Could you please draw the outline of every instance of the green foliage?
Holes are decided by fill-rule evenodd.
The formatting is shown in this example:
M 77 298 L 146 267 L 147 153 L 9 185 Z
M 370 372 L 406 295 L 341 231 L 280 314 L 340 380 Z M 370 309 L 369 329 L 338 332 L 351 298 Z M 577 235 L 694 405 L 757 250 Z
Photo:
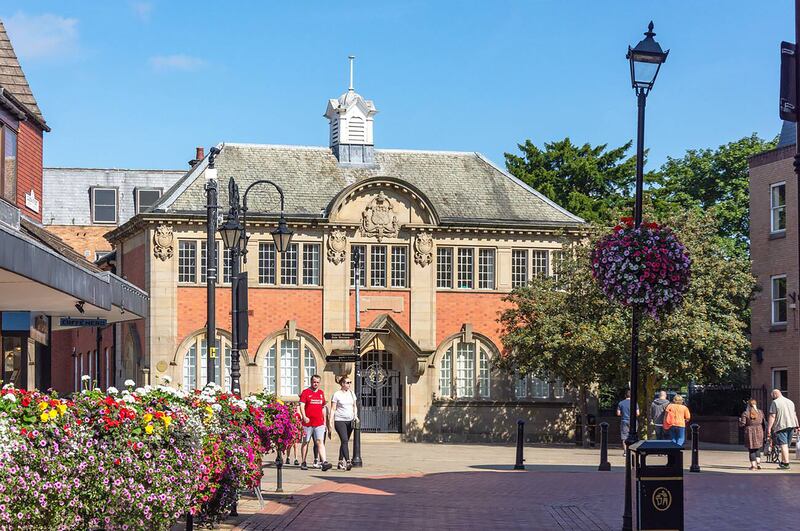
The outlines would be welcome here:
M 522 155 L 505 153 L 506 165 L 509 172 L 569 211 L 591 222 L 609 222 L 616 212 L 631 203 L 632 186 L 635 181 L 635 156 L 625 157 L 631 145 L 631 141 L 617 148 L 609 149 L 607 144 L 592 146 L 588 143 L 581 146 L 573 144 L 568 137 L 559 141 L 545 143 L 543 150 L 528 140 L 518 146 Z
M 500 316 L 504 331 L 503 342 L 508 353 L 502 365 L 528 373 L 549 373 L 576 388 L 585 388 L 599 382 L 623 386 L 628 380 L 630 344 L 630 310 L 607 299 L 591 276 L 589 255 L 597 239 L 606 233 L 606 229 L 594 226 L 587 239 L 573 244 L 561 265 L 558 278 L 535 278 L 526 286 L 516 289 L 507 297 L 510 307 Z M 665 381 L 675 385 L 694 380 L 700 383 L 714 383 L 733 368 L 744 366 L 748 359 L 749 340 L 746 335 L 748 324 L 742 316 L 756 285 L 746 258 L 727 254 L 717 234 L 720 225 L 712 212 L 702 213 L 692 209 L 657 220 L 674 229 L 692 257 L 692 280 L 682 307 L 658 320 L 643 318 L 640 335 L 640 372 L 648 381 L 648 389 Z

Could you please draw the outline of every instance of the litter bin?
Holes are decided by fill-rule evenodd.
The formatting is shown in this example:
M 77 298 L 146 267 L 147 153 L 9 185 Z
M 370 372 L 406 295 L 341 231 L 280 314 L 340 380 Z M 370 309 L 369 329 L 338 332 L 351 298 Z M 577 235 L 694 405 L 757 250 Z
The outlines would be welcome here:
M 683 457 L 681 447 L 670 441 L 648 440 L 637 442 L 631 446 L 636 480 L 636 496 L 637 530 L 684 530 L 683 478 Z

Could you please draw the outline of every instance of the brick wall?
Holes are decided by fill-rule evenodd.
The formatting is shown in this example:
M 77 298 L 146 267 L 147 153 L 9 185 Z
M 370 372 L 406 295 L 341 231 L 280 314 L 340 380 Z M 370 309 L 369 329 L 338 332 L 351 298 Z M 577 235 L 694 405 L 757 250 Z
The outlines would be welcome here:
M 149 291 L 145 282 L 145 245 L 140 245 L 129 250 L 125 245 L 122 260 L 122 267 L 118 272 L 124 279 L 145 291 Z
M 319 340 L 322 340 L 322 289 L 297 289 L 291 290 L 250 288 L 248 295 L 248 301 L 251 312 L 249 319 L 249 352 L 255 353 L 261 342 L 270 334 L 284 327 L 288 320 L 295 320 L 298 329 L 306 331 Z M 206 287 L 182 287 L 177 288 L 178 326 L 178 342 L 182 341 L 189 335 L 206 326 Z M 231 293 L 229 288 L 216 288 L 216 318 L 217 328 L 230 331 L 231 315 Z
M 107 226 L 80 226 L 48 225 L 47 230 L 58 236 L 74 249 L 77 252 L 84 256 L 87 260 L 94 261 L 97 251 L 110 251 L 113 247 L 103 236 L 112 228 Z
M 505 294 L 491 293 L 445 292 L 438 291 L 436 297 L 436 324 L 437 344 L 441 343 L 446 338 L 460 331 L 463 323 L 472 323 L 473 331 L 486 335 L 493 342 L 498 349 L 502 350 L 500 325 L 497 321 L 500 314 L 509 305 L 501 300 Z
M 83 374 L 89 374 L 89 357 L 97 348 L 97 329 L 93 327 L 54 331 L 52 335 L 51 368 L 52 388 L 60 392 L 71 392 L 75 390 L 75 379 L 76 363 L 80 368 L 80 358 L 83 360 Z M 91 360 L 91 376 L 97 380 L 97 384 L 104 389 L 111 385 L 106 379 L 106 370 L 105 349 L 109 349 L 108 362 L 108 373 L 110 382 L 114 381 L 115 360 L 113 326 L 109 326 L 102 329 L 100 347 L 100 363 L 96 369 L 96 357 Z M 73 346 L 76 353 L 79 357 L 73 357 Z
M 763 348 L 763 362 L 759 363 L 753 355 L 751 377 L 753 386 L 772 388 L 772 368 L 788 368 L 789 397 L 796 401 L 800 398 L 800 351 L 798 347 L 800 316 L 797 309 L 788 308 L 787 325 L 775 328 L 771 323 L 771 275 L 787 274 L 787 294 L 800 293 L 798 281 L 798 234 L 797 189 L 792 163 L 793 146 L 760 154 L 750 159 L 750 192 L 752 272 L 757 278 L 759 289 L 752 304 L 752 349 Z M 787 225 L 784 237 L 770 236 L 770 185 L 784 181 L 786 185 L 786 213 Z
M 43 142 L 42 130 L 28 121 L 22 121 L 19 126 L 18 143 L 18 159 L 17 204 L 22 213 L 33 219 L 41 222 L 42 203 Z M 33 189 L 36 198 L 40 203 L 38 213 L 25 206 L 25 194 L 29 193 Z

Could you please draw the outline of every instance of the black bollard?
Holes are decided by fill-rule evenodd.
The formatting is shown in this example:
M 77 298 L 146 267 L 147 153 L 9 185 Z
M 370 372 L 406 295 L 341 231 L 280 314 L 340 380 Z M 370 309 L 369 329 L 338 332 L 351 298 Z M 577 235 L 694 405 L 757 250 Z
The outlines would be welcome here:
M 611 466 L 608 460 L 608 428 L 609 426 L 607 422 L 600 423 L 601 433 L 600 463 L 598 469 L 600 471 L 611 471 Z
M 283 462 L 281 450 L 279 448 L 277 455 L 276 461 L 275 461 L 277 473 L 277 483 L 276 492 L 281 493 L 283 492 L 283 488 L 282 484 L 283 480 L 282 475 Z
M 525 470 L 523 455 L 524 433 L 524 426 L 525 422 L 521 419 L 517 421 L 518 428 L 517 435 L 516 462 L 514 466 L 514 470 Z
M 187 512 L 186 518 L 185 531 L 193 531 L 193 516 L 190 510 L 189 512 Z
M 701 470 L 699 464 L 699 425 L 695 423 L 691 425 L 692 443 L 692 460 L 690 468 L 690 472 L 694 472 L 699 473 Z

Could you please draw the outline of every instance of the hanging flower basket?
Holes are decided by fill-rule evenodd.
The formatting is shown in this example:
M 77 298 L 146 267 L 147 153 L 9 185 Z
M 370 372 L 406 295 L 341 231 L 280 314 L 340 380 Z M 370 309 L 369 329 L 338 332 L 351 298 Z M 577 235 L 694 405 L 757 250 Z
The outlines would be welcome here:
M 613 232 L 600 240 L 592 253 L 592 272 L 606 296 L 627 306 L 637 305 L 654 317 L 667 313 L 679 306 L 689 286 L 691 260 L 685 247 L 669 228 L 655 223 L 644 223 L 636 230 L 632 218 L 622 218 L 621 223 L 614 228 Z

